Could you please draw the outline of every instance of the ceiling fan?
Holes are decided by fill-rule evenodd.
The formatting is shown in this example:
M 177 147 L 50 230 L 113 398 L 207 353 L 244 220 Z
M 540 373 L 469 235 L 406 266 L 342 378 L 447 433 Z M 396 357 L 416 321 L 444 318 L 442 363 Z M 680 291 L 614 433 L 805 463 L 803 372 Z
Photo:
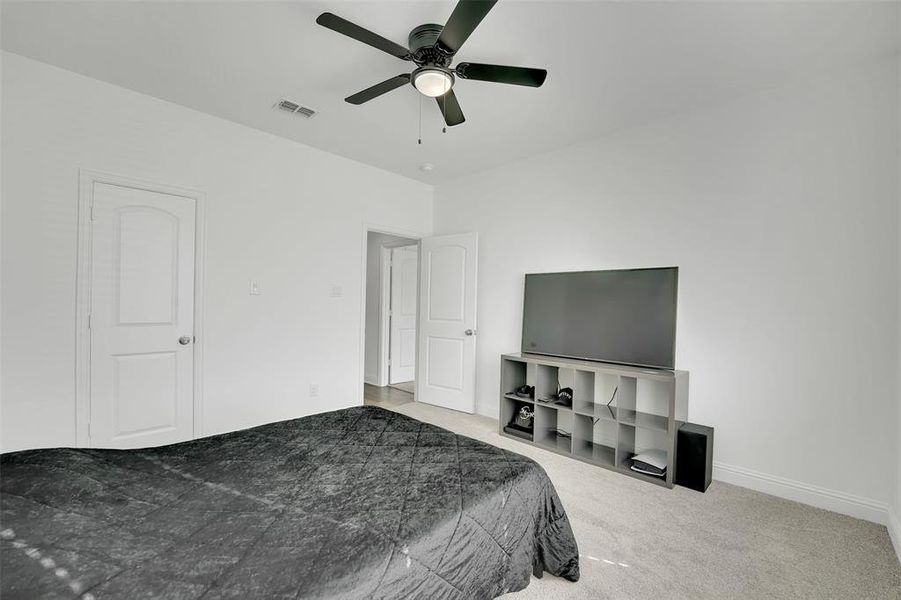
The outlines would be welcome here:
M 455 78 L 537 87 L 544 83 L 548 71 L 543 69 L 462 62 L 451 68 L 454 56 L 498 0 L 460 0 L 444 26 L 437 24 L 423 24 L 413 29 L 409 35 L 407 48 L 333 14 L 328 12 L 322 14 L 315 20 L 318 24 L 390 54 L 400 59 L 413 62 L 417 68 L 410 73 L 398 75 L 350 96 L 345 99 L 348 103 L 359 105 L 409 83 L 425 96 L 436 98 L 447 125 L 452 126 L 465 122 L 465 118 L 453 89 Z

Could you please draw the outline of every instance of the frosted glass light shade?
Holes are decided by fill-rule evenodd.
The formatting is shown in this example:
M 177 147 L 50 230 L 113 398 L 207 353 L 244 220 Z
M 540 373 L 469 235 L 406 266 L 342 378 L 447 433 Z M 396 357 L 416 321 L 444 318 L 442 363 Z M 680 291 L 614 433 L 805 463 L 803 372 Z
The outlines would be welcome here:
M 427 97 L 437 97 L 445 94 L 451 89 L 453 82 L 451 76 L 447 73 L 438 69 L 426 69 L 414 74 L 414 79 L 413 83 L 417 90 Z

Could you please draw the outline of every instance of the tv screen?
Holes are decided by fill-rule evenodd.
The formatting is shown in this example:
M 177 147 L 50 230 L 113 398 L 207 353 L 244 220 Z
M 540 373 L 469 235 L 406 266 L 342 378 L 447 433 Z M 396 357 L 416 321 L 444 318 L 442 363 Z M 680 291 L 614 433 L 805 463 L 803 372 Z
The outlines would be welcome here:
M 525 275 L 522 345 L 523 352 L 670 369 L 674 369 L 678 274 L 678 267 L 640 269 L 532 274 Z

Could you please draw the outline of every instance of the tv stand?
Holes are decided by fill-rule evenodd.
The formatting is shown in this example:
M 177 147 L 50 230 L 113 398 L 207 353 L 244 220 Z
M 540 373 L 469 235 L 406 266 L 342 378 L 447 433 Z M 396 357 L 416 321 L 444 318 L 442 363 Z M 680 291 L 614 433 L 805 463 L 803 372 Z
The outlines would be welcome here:
M 675 473 L 676 433 L 687 417 L 689 372 L 677 370 L 663 370 L 523 353 L 501 355 L 499 431 L 501 435 L 668 488 L 673 487 Z M 664 450 L 667 456 L 667 468 L 664 478 L 631 471 L 630 461 L 636 454 L 654 448 Z M 533 434 L 512 435 L 503 430 L 523 403 L 534 409 Z M 557 393 L 558 385 L 573 388 L 573 400 L 571 408 L 541 401 Z M 534 386 L 534 399 L 522 398 L 513 393 L 524 384 Z

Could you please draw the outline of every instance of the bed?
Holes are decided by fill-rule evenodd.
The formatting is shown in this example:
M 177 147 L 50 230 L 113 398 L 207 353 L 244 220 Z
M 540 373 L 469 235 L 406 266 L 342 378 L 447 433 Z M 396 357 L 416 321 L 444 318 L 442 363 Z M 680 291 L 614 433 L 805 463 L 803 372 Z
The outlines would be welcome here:
M 163 447 L 137 450 L 48 449 L 0 455 L 0 520 L 1 596 L 6 600 L 17 598 L 273 598 L 413 598 L 469 600 L 494 597 L 526 587 L 531 575 L 546 572 L 577 582 L 579 575 L 578 549 L 565 512 L 553 486 L 542 468 L 530 459 L 379 407 L 356 407 Z

